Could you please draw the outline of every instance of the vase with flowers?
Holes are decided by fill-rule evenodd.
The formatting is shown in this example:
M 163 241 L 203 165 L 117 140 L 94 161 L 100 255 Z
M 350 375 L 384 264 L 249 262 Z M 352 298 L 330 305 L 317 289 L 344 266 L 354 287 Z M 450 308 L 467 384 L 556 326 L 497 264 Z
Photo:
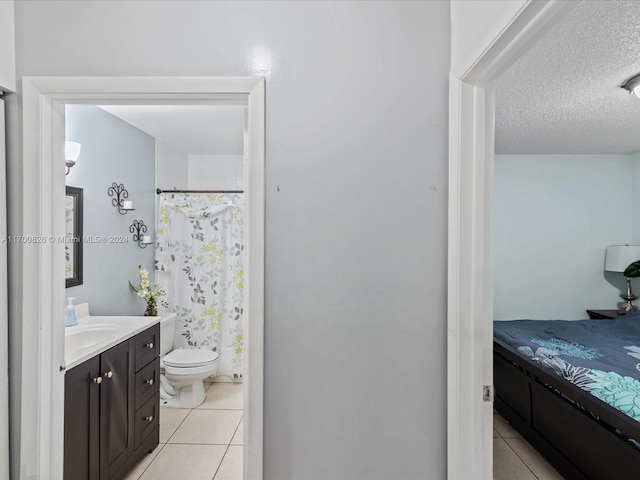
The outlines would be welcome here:
M 129 280 L 129 286 L 131 290 L 146 301 L 146 309 L 143 316 L 157 316 L 158 299 L 166 294 L 157 283 L 152 285 L 150 284 L 149 277 L 149 272 L 140 265 L 138 265 L 140 281 L 138 286 L 134 286 Z M 168 307 L 168 303 L 164 300 L 160 300 L 160 304 L 165 307 Z

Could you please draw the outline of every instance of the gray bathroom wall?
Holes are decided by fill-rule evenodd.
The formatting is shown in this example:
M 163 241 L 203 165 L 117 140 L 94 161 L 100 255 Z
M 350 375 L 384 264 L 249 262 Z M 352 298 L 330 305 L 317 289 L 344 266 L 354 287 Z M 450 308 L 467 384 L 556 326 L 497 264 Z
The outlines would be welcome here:
M 80 143 L 83 147 L 77 163 L 66 177 L 66 185 L 83 188 L 83 232 L 85 239 L 83 246 L 83 285 L 66 288 L 66 296 L 76 297 L 76 303 L 89 302 L 91 315 L 142 315 L 145 309 L 145 302 L 129 290 L 128 280 L 135 285 L 139 284 L 138 264 L 153 274 L 154 264 L 154 245 L 141 249 L 133 239 L 133 235 L 129 229 L 134 220 L 143 221 L 148 229 L 147 234 L 155 237 L 155 139 L 147 134 L 96 106 L 84 105 L 68 105 L 66 109 L 65 121 L 66 139 Z M 133 201 L 135 209 L 122 216 L 112 204 L 114 197 L 108 196 L 108 190 L 114 182 L 124 185 L 128 193 L 128 200 Z
M 16 3 L 16 51 L 18 82 L 24 75 L 140 75 L 213 76 L 258 75 L 266 77 L 266 261 L 264 478 L 277 480 L 440 479 L 446 478 L 446 321 L 447 128 L 449 49 L 449 1 L 333 2 L 173 2 L 31 1 Z M 11 181 L 21 182 L 19 146 L 14 135 L 9 153 Z M 14 104 L 9 113 L 10 128 L 20 129 L 20 107 Z M 19 369 L 12 372 L 13 384 L 19 386 Z M 19 190 L 10 189 L 11 201 L 19 198 Z M 14 214 L 9 228 L 21 227 Z M 20 316 L 11 317 L 15 332 Z

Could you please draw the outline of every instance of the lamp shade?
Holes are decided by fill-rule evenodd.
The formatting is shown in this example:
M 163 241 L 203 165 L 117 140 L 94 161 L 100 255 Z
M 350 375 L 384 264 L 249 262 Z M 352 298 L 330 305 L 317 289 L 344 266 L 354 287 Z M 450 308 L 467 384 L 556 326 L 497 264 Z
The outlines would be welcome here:
M 65 160 L 70 160 L 74 162 L 76 161 L 80 153 L 81 148 L 81 144 L 76 142 L 66 141 L 65 144 Z
M 636 97 L 640 98 L 640 74 L 638 74 L 626 80 L 621 87 L 631 93 L 635 94 Z
M 618 272 L 624 272 L 629 265 L 634 262 L 640 260 L 640 246 L 634 245 L 615 245 L 606 247 L 605 264 L 605 271 Z

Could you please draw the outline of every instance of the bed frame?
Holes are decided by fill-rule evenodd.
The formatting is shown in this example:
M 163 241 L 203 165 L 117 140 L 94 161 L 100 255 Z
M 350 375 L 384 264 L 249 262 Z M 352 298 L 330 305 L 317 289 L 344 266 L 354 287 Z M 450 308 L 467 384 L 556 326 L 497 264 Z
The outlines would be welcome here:
M 616 430 L 631 438 L 640 441 L 640 423 L 634 420 L 562 378 L 519 355 L 515 350 L 499 340 L 494 338 L 494 375 L 495 395 L 494 406 L 499 413 L 568 480 L 604 480 L 640 478 L 640 450 L 616 434 Z M 574 402 L 582 406 L 586 411 L 576 406 Z

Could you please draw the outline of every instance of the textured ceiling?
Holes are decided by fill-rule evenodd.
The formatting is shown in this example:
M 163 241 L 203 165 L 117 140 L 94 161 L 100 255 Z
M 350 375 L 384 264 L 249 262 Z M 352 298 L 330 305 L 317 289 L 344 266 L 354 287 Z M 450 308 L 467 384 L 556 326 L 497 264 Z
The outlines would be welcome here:
M 640 1 L 585 0 L 534 46 L 496 81 L 496 154 L 552 154 L 625 153 L 640 152 L 640 100 L 619 87 L 626 79 L 640 72 Z
M 164 143 L 185 154 L 242 154 L 243 150 L 244 122 L 244 108 L 239 106 L 199 105 L 143 105 L 112 105 L 99 107 L 115 116 L 143 131 L 157 140 Z

